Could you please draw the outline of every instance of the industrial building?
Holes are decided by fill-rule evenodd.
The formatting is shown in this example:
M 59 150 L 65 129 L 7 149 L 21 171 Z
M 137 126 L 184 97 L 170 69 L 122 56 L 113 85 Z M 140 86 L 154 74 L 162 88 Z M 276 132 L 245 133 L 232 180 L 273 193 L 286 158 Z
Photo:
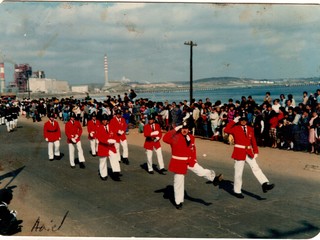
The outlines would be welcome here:
M 87 85 L 80 85 L 78 86 L 72 86 L 71 88 L 71 92 L 76 93 L 85 93 L 89 92 L 89 86 Z
M 15 92 L 28 92 L 28 80 L 32 75 L 32 67 L 28 64 L 15 64 L 14 67 L 14 78 L 13 82 L 9 83 L 9 88 L 11 89 L 15 89 Z
M 36 75 L 33 77 L 29 78 L 29 84 L 30 92 L 35 93 L 47 93 L 51 94 L 62 93 L 66 93 L 70 91 L 70 89 L 69 85 L 67 81 L 62 81 L 54 79 L 44 78 L 37 78 L 36 76 L 40 76 L 42 75 Z

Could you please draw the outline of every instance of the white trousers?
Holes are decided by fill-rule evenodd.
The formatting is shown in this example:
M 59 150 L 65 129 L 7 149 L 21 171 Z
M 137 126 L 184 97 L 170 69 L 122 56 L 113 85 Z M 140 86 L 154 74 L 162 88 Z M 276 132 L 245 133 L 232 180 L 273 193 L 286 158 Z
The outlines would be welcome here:
M 183 174 L 174 174 L 174 192 L 175 202 L 177 205 L 184 202 L 184 183 L 185 175 Z M 195 167 L 189 167 L 188 165 L 188 170 L 190 170 L 196 174 L 197 176 L 202 177 L 210 181 L 213 181 L 216 175 L 214 171 L 212 170 L 206 169 L 197 163 L 193 166 Z
M 251 158 L 248 156 L 247 156 L 245 161 L 239 161 L 235 160 L 234 163 L 235 163 L 234 166 L 235 171 L 234 174 L 234 192 L 237 193 L 241 193 L 242 183 L 242 179 L 243 171 L 245 163 L 249 164 L 254 175 L 261 185 L 266 182 L 269 182 L 257 163 L 255 158 Z
M 0 120 L 0 124 L 3 125 L 5 124 L 5 117 L 1 117 Z
M 121 171 L 119 162 L 117 158 L 116 153 L 109 151 L 109 161 L 113 172 L 119 172 Z M 105 177 L 109 175 L 108 174 L 107 161 L 108 157 L 102 157 L 100 158 L 99 159 L 99 170 L 101 177 Z
M 8 132 L 12 131 L 14 127 L 14 123 L 13 120 L 11 121 L 6 121 L 6 125 L 7 129 Z
M 121 139 L 120 142 L 121 143 L 117 143 L 115 144 L 118 160 L 120 161 L 121 159 L 120 146 L 122 147 L 122 157 L 124 158 L 128 158 L 128 145 L 127 140 L 122 141 Z
M 98 150 L 98 143 L 99 143 L 98 139 L 91 139 L 89 140 L 90 144 L 91 153 L 94 155 L 96 155 L 96 154 Z
M 49 159 L 53 159 L 55 155 L 56 156 L 60 156 L 60 142 L 61 141 L 57 140 L 53 142 L 48 142 L 48 151 Z
M 17 128 L 18 124 L 18 119 L 14 119 L 13 122 L 13 128 Z
M 78 154 L 79 162 L 85 162 L 85 160 L 82 147 L 81 142 L 82 141 L 80 141 L 75 144 L 71 143 L 68 144 L 69 150 L 69 158 L 70 164 L 71 166 L 75 166 L 75 145 L 78 151 Z
M 154 148 L 153 150 L 146 150 L 147 159 L 147 163 L 148 171 L 152 171 L 153 169 L 152 165 L 152 161 L 153 151 L 157 152 L 156 153 L 159 166 L 159 169 L 163 169 L 164 167 L 164 163 L 162 153 L 161 147 L 157 149 Z

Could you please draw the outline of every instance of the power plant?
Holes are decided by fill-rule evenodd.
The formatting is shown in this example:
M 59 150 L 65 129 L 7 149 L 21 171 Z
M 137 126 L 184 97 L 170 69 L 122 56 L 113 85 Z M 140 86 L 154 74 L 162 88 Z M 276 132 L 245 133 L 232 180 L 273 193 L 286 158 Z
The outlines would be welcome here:
M 30 65 L 28 64 L 15 64 L 14 67 L 14 81 L 9 84 L 9 87 L 12 89 L 16 89 L 18 93 L 19 92 L 27 92 L 29 91 L 28 80 L 32 75 L 32 69 Z
M 3 62 L 0 62 L 0 93 L 4 93 L 8 92 L 13 93 L 24 93 L 28 92 L 30 98 L 30 93 L 66 93 L 70 92 L 70 88 L 67 81 L 62 81 L 54 79 L 46 78 L 45 71 L 37 71 L 33 72 L 31 67 L 28 63 L 22 64 L 15 64 L 14 67 L 13 79 L 6 87 L 5 74 L 5 67 Z M 107 53 L 104 56 L 104 85 L 96 84 L 97 86 L 96 88 L 94 84 L 87 84 L 79 86 L 72 86 L 71 91 L 78 92 L 89 92 L 93 91 L 98 92 L 106 92 L 125 91 L 128 86 L 125 77 L 121 80 L 109 82 L 108 71 L 108 62 Z

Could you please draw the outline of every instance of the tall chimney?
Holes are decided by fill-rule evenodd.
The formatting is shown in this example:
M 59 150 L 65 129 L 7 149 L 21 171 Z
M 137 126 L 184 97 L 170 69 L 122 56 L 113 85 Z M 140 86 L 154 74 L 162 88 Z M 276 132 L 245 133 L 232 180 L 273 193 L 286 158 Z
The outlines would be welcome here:
M 4 67 L 4 63 L 0 63 L 0 92 L 3 93 L 4 93 L 5 89 L 5 78 Z
M 107 90 L 110 86 L 108 79 L 108 63 L 107 56 L 105 53 L 104 58 L 104 69 L 105 79 L 105 83 L 102 89 L 105 90 Z

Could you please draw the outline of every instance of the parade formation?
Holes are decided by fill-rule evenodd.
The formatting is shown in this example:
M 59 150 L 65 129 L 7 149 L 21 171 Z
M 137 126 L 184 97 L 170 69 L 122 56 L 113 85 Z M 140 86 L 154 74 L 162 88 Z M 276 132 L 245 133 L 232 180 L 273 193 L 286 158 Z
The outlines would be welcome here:
M 98 177 L 103 181 L 107 181 L 109 177 L 116 182 L 122 181 L 121 164 L 130 165 L 135 164 L 129 158 L 130 147 L 126 135 L 130 134 L 130 129 L 138 128 L 145 138 L 144 144 L 146 169 L 147 173 L 151 175 L 155 172 L 165 176 L 168 170 L 173 173 L 173 184 L 175 207 L 181 211 L 185 196 L 185 178 L 189 170 L 211 183 L 214 188 L 223 182 L 223 173 L 217 173 L 213 170 L 202 167 L 198 160 L 196 148 L 196 138 L 201 137 L 213 141 L 220 141 L 235 146 L 231 157 L 234 162 L 234 174 L 233 195 L 240 199 L 245 198 L 242 193 L 243 171 L 246 162 L 251 168 L 253 174 L 261 186 L 262 192 L 266 193 L 274 188 L 275 184 L 270 182 L 258 165 L 259 146 L 275 147 L 283 149 L 283 136 L 278 134 L 285 123 L 291 134 L 291 144 L 285 145 L 286 148 L 309 151 L 311 153 L 317 153 L 317 137 L 319 133 L 318 103 L 316 96 L 313 103 L 309 97 L 297 107 L 287 106 L 281 107 L 277 98 L 270 104 L 270 93 L 266 93 L 266 100 L 261 105 L 253 104 L 252 99 L 239 104 L 233 104 L 232 98 L 227 105 L 220 102 L 211 103 L 208 97 L 204 103 L 200 100 L 191 104 L 186 101 L 178 103 L 154 102 L 148 99 L 128 99 L 124 101 L 120 98 L 108 96 L 102 103 L 93 99 L 82 100 L 71 98 L 32 99 L 14 100 L 2 104 L 0 115 L 1 124 L 6 127 L 8 134 L 18 130 L 18 119 L 22 116 L 35 122 L 45 121 L 43 128 L 43 140 L 48 144 L 47 153 L 49 161 L 60 160 L 66 155 L 60 151 L 61 144 L 67 144 L 69 152 L 68 157 L 71 169 L 75 169 L 78 164 L 81 169 L 85 169 L 86 155 L 81 145 L 86 144 L 91 148 L 89 154 L 97 160 Z M 161 144 L 168 144 L 171 149 L 171 158 L 166 168 L 162 153 Z M 308 147 L 302 149 L 301 137 L 305 133 L 302 127 L 307 127 L 309 139 Z M 267 120 L 269 115 L 278 118 L 274 127 Z M 66 143 L 61 142 L 61 132 L 64 128 Z M 157 164 L 153 164 L 153 152 L 155 152 Z M 86 127 L 87 139 L 82 136 Z M 267 129 L 269 133 L 267 138 L 264 134 Z M 292 98 L 286 104 L 292 104 Z M 111 169 L 108 174 L 108 164 Z M 289 118 L 293 118 L 290 125 Z M 4 201 L 3 206 L 7 206 Z

